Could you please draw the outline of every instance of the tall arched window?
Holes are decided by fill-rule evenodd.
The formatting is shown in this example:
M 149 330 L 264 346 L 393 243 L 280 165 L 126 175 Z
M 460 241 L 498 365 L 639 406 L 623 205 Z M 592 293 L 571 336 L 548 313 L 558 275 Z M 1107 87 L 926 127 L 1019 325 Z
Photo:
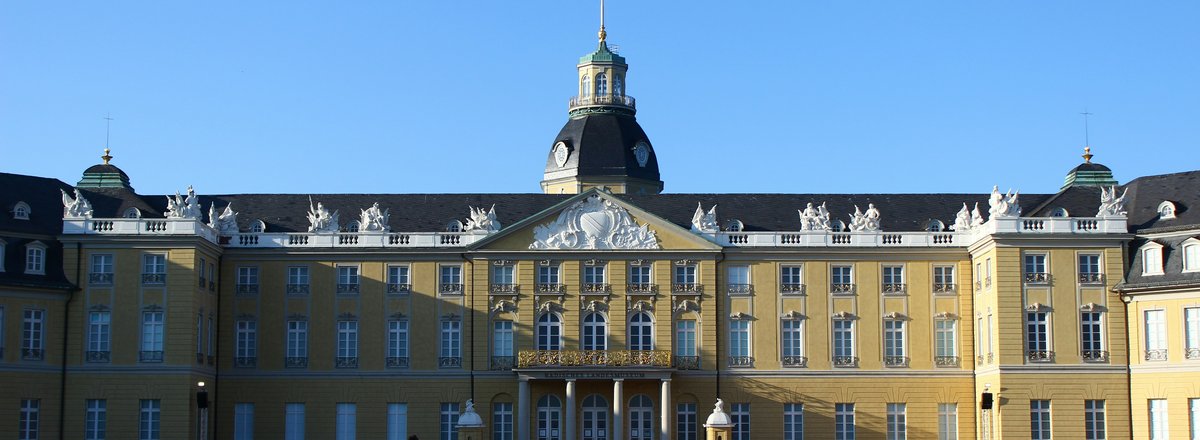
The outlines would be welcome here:
M 602 396 L 597 394 L 591 394 L 583 400 L 581 438 L 583 440 L 607 440 L 608 436 L 608 414 L 609 412 L 607 400 Z
M 639 394 L 630 399 L 629 404 L 630 440 L 650 440 L 654 438 L 653 416 L 653 403 L 649 397 L 643 394 Z
M 561 402 L 555 395 L 545 395 L 537 402 L 537 429 L 536 436 L 537 440 L 559 440 L 561 437 Z
M 614 77 L 614 90 L 613 92 L 614 96 L 623 96 L 624 91 L 623 86 L 623 80 L 621 76 Z
M 557 314 L 551 313 L 545 313 L 538 319 L 537 326 L 537 350 L 545 350 L 554 351 L 561 350 L 561 320 Z
M 586 97 L 591 95 L 590 79 L 586 74 L 581 81 L 581 88 L 582 96 Z
M 646 312 L 638 312 L 630 317 L 629 328 L 628 334 L 629 338 L 628 345 L 630 350 L 653 350 L 653 343 L 652 339 L 653 331 L 653 326 L 652 317 Z
M 583 350 L 607 350 L 607 319 L 600 313 L 590 313 L 584 318 L 583 329 Z
M 603 96 L 608 94 L 608 82 L 607 75 L 603 73 L 599 73 L 596 77 L 596 95 Z

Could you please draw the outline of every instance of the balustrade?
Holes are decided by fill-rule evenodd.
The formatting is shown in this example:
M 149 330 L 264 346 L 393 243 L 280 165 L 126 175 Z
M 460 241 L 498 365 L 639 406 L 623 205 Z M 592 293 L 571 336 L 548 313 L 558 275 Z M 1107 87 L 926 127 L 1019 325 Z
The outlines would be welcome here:
M 637 366 L 648 367 L 671 367 L 673 359 L 669 351 L 661 350 L 537 350 L 535 351 L 522 351 L 518 353 L 517 364 L 519 368 L 542 367 L 596 367 L 600 366 L 615 367 Z

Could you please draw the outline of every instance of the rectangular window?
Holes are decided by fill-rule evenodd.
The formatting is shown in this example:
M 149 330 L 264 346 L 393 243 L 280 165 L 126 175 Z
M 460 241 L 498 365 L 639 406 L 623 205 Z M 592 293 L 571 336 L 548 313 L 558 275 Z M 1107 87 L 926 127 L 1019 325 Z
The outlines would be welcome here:
M 358 293 L 360 290 L 360 275 L 358 266 L 338 266 L 338 282 L 336 290 L 337 293 Z
M 203 313 L 199 313 L 197 316 L 196 327 L 196 345 L 197 363 L 204 363 L 203 356 Z
M 985 285 L 989 287 L 992 285 L 992 259 L 987 257 L 986 262 L 984 267 L 985 277 Z
M 457 320 L 445 320 L 441 322 L 440 347 L 440 366 L 451 367 L 461 367 L 461 323 Z
M 113 263 L 114 259 L 112 254 L 93 254 L 91 257 L 91 264 L 89 276 L 89 282 L 92 284 L 112 284 L 113 280 Z
M 285 440 L 305 440 L 305 403 L 285 403 Z
M 457 265 L 446 265 L 444 266 L 440 266 L 439 270 L 440 274 L 440 283 L 444 285 L 448 285 L 461 286 L 462 282 L 462 267 Z M 449 291 L 451 290 L 443 289 L 443 291 Z
M 1105 400 L 1084 400 L 1085 418 L 1085 440 L 1106 440 Z
M 745 293 L 751 293 L 750 266 L 736 265 L 738 266 L 728 266 L 727 272 L 728 293 L 734 294 Z
M 886 436 L 887 440 L 906 440 L 906 404 L 902 403 L 887 403 L 886 427 L 887 431 Z
M 499 402 L 493 404 L 492 431 L 492 440 L 514 440 L 514 428 L 513 403 L 509 402 Z
M 204 257 L 200 257 L 197 267 L 199 278 L 198 282 L 198 286 L 201 290 L 206 286 L 207 280 L 207 276 L 205 271 L 206 267 L 206 260 Z
M 1200 359 L 1200 308 L 1194 307 L 1184 309 L 1185 327 L 1185 346 L 1187 359 Z
M 18 440 L 35 440 L 39 439 L 40 433 L 40 400 L 34 399 L 22 399 L 18 423 Z
M 783 366 L 805 366 L 804 349 L 803 321 L 798 319 L 786 319 L 781 322 L 781 350 Z
M 780 271 L 780 287 L 781 293 L 788 294 L 800 294 L 804 293 L 803 274 L 803 266 L 795 265 L 793 266 L 781 266 Z
M 236 322 L 236 330 L 235 365 L 248 366 L 256 359 L 257 346 L 256 329 L 256 321 L 244 320 L 240 320 Z
M 1188 400 L 1189 406 L 1191 437 L 1192 440 L 1200 440 L 1200 398 L 1192 398 Z
M 408 408 L 406 403 L 388 403 L 387 412 L 387 440 L 407 440 L 407 422 Z
M 734 425 L 731 440 L 751 440 L 750 410 L 750 403 L 733 403 L 731 406 L 730 416 Z
M 1143 263 L 1143 275 L 1162 275 L 1163 273 L 1162 257 L 1163 251 L 1161 247 L 1153 246 L 1142 251 Z
M 309 268 L 306 266 L 292 266 L 288 268 L 288 279 L 287 283 L 291 286 L 309 286 Z
M 210 366 L 212 363 L 212 356 L 214 356 L 215 350 L 214 351 L 215 343 L 215 334 L 214 318 L 211 314 L 208 318 L 207 337 L 207 356 L 209 356 L 209 360 Z
M 939 403 L 938 408 L 938 429 L 939 435 L 938 440 L 958 440 L 957 425 L 957 403 Z
M 506 286 L 514 284 L 514 279 L 515 267 L 512 265 L 502 265 L 500 266 L 493 266 L 492 271 L 492 284 Z
M 976 263 L 975 268 L 974 277 L 975 275 L 975 288 L 977 292 L 983 287 L 982 281 L 983 275 L 982 267 L 982 263 Z
M 751 363 L 750 359 L 750 321 L 744 320 L 734 320 L 730 322 L 730 343 L 729 348 L 730 364 L 736 366 L 747 366 Z
M 45 311 L 38 309 L 29 309 L 24 311 L 24 317 L 22 331 L 22 359 L 31 360 L 43 360 L 45 321 Z
M 111 326 L 111 314 L 107 311 L 95 311 L 89 313 L 87 351 L 94 353 L 106 353 L 102 356 L 107 359 L 107 354 L 110 350 Z M 93 355 L 89 353 L 88 360 L 92 361 L 94 356 L 100 357 L 100 354 Z
M 405 265 L 396 265 L 388 267 L 387 281 L 388 285 L 387 293 L 400 294 L 409 292 L 411 284 L 409 266 Z
M 692 285 L 697 283 L 697 266 L 693 264 L 686 264 L 684 265 L 679 265 L 674 267 L 674 283 L 681 285 Z
M 141 349 L 142 353 L 141 357 L 141 361 L 161 362 L 164 343 L 164 312 L 158 311 L 143 312 L 142 329 L 142 344 Z
M 139 440 L 160 440 L 160 427 L 161 401 L 157 399 L 140 400 L 139 435 Z
M 697 343 L 696 339 L 697 331 L 695 320 L 688 319 L 686 320 L 680 320 L 676 321 L 675 355 L 679 356 L 697 356 Z
M 804 436 L 804 407 L 802 403 L 784 403 L 784 424 L 783 428 L 784 436 L 784 440 L 803 440 Z
M 106 439 L 107 423 L 106 399 L 88 399 L 86 402 L 85 427 L 84 436 L 85 440 L 102 440 Z
M 538 283 L 545 285 L 555 285 L 560 284 L 560 269 L 558 265 L 552 265 L 543 265 L 538 267 Z
M 853 266 L 847 265 L 835 265 L 831 267 L 831 293 L 849 293 L 853 292 Z
M 254 437 L 254 403 L 235 403 L 234 436 L 234 440 L 252 440 Z
M 0 306 L 0 361 L 4 360 L 3 359 L 3 353 L 5 346 L 5 313 L 5 308 L 2 306 Z M 4 251 L 0 247 L 0 252 Z
M 388 320 L 388 328 L 387 365 L 390 367 L 407 367 L 409 355 L 409 321 L 405 320 Z
M 905 322 L 902 320 L 895 320 L 889 319 L 883 321 L 884 327 L 884 360 L 885 366 L 896 367 L 902 367 L 907 366 L 908 362 L 905 341 Z
M 594 266 L 584 266 L 583 279 L 584 284 L 606 284 L 605 270 L 605 266 L 601 265 L 596 265 Z
M 1149 399 L 1148 404 L 1149 410 L 1150 440 L 1164 440 L 1169 438 L 1168 414 L 1167 403 L 1167 399 Z
M 882 266 L 882 290 L 884 294 L 895 293 L 901 293 L 905 291 L 904 266 L 896 265 Z
M 853 327 L 854 321 L 847 319 L 835 319 L 833 322 L 833 342 L 834 346 L 833 353 L 834 366 L 856 366 L 857 362 L 855 351 L 854 336 Z
M 676 440 L 698 440 L 697 435 L 697 405 L 694 403 L 681 403 L 677 405 L 676 428 Z
M 357 367 L 358 349 L 358 321 L 338 321 L 337 354 L 337 366 L 342 367 Z
M 290 366 L 301 366 L 294 364 L 303 358 L 306 364 L 307 358 L 307 342 L 308 322 L 301 320 L 292 320 L 287 322 L 287 344 L 286 348 L 287 352 L 286 356 L 292 360 L 288 362 Z
M 1043 283 L 1048 281 L 1046 261 L 1046 254 L 1024 254 L 1024 266 L 1025 282 L 1030 283 Z
M 1079 282 L 1082 284 L 1088 284 L 1101 283 L 1103 280 L 1101 275 L 1100 258 L 1100 254 L 1080 254 L 1078 257 L 1078 268 Z
M 1051 425 L 1050 400 L 1030 400 L 1031 440 L 1051 440 Z
M 44 269 L 45 249 L 38 246 L 31 245 L 27 247 L 25 272 L 31 274 L 44 274 Z
M 852 403 L 835 403 L 835 440 L 855 440 L 855 405 Z
M 458 440 L 458 431 L 455 426 L 458 418 L 458 403 L 454 402 L 441 402 L 440 423 L 440 440 Z
M 940 319 L 935 321 L 935 364 L 938 366 L 956 366 L 958 362 L 957 356 L 956 327 L 956 321 L 948 319 Z
M 494 329 L 493 334 L 493 356 L 502 357 L 510 357 L 514 356 L 514 342 L 513 321 L 502 320 L 493 322 Z
M 1157 361 L 1166 360 L 1167 356 L 1167 340 L 1165 310 L 1144 310 L 1145 330 L 1146 361 L 1154 360 Z
M 630 273 L 629 283 L 636 285 L 647 285 L 652 284 L 651 269 L 651 265 L 633 265 L 629 267 Z
M 1050 360 L 1049 355 L 1048 312 L 1026 312 L 1026 327 L 1027 359 L 1031 361 L 1046 361 Z
M 933 266 L 933 289 L 934 293 L 951 293 L 956 291 L 956 285 L 954 273 L 954 266 Z
M 143 254 L 143 274 L 149 275 L 162 274 L 166 274 L 166 255 L 162 254 Z
M 336 440 L 355 440 L 356 434 L 356 403 L 337 403 L 336 408 L 336 417 L 335 434 Z
M 1081 325 L 1081 353 L 1083 361 L 1107 361 L 1107 356 L 1103 345 L 1102 318 L 1102 314 L 1099 312 L 1082 312 L 1080 321 Z
M 258 288 L 259 280 L 259 276 L 258 267 L 238 267 L 237 280 L 237 285 L 236 287 L 237 293 L 256 293 Z

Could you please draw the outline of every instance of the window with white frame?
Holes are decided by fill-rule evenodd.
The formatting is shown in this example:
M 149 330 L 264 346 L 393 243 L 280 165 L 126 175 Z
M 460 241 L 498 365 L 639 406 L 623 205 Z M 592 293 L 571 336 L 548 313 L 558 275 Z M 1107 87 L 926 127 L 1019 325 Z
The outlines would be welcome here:
M 160 440 L 161 401 L 158 399 L 142 399 L 140 403 L 139 430 L 139 440 Z
M 597 264 L 595 265 L 585 265 L 583 268 L 583 284 L 586 286 L 597 286 L 606 284 L 606 266 L 602 264 Z
M 440 440 L 458 440 L 458 431 L 456 427 L 458 416 L 458 402 L 441 402 L 440 421 Z
M 235 347 L 235 366 L 255 366 L 257 358 L 257 323 L 253 320 L 236 320 Z
M 287 323 L 287 331 L 286 354 L 288 367 L 302 367 L 307 365 L 308 320 L 289 320 Z
M 954 266 L 950 265 L 933 266 L 933 293 L 952 293 L 956 291 L 956 286 Z
M 40 400 L 36 399 L 22 399 L 21 404 L 18 423 L 18 440 L 37 440 L 40 436 Z
M 211 357 L 215 354 L 214 346 L 215 348 L 215 333 L 214 318 L 211 313 L 208 317 L 207 338 L 207 350 L 206 352 L 210 359 L 209 363 L 212 363 Z
M 45 257 L 46 249 L 45 245 L 39 242 L 32 242 L 26 246 L 26 260 L 25 273 L 30 274 L 45 274 Z
M 1084 400 L 1085 418 L 1085 440 L 1106 440 L 1105 400 Z
M 497 362 L 502 362 L 511 365 L 514 354 L 514 331 L 513 322 L 508 320 L 498 320 L 493 323 L 492 352 L 492 357 L 497 358 Z M 507 365 L 500 365 L 502 367 Z
M 807 360 L 805 356 L 804 345 L 803 320 L 799 319 L 783 319 L 781 322 L 781 353 L 783 366 L 798 367 L 805 367 Z
M 902 319 L 886 319 L 883 321 L 884 333 L 884 365 L 891 367 L 907 367 L 908 361 L 905 339 L 905 321 Z
M 492 284 L 496 286 L 512 286 L 515 282 L 515 267 L 511 264 L 504 264 L 502 265 L 494 265 L 492 268 Z
M 1167 343 L 1166 318 L 1164 310 L 1146 310 L 1144 313 L 1145 337 L 1145 348 L 1146 346 L 1145 360 L 1150 361 L 1165 361 L 1167 358 Z
M 357 367 L 358 351 L 358 321 L 354 320 L 342 320 L 337 322 L 337 339 L 336 366 L 345 368 L 348 367 Z
M 560 284 L 560 265 L 552 263 L 551 264 L 538 265 L 538 271 L 537 275 L 538 279 L 538 284 L 542 285 L 551 290 L 555 289 Z
M 583 97 L 587 97 L 591 95 L 591 91 L 590 80 L 589 76 L 584 75 L 581 80 L 581 84 L 580 88 L 581 90 L 581 94 Z
M 1049 313 L 1044 311 L 1028 311 L 1026 314 L 1026 354 L 1029 361 L 1051 361 L 1051 356 L 1049 341 L 1049 327 L 1048 323 Z
M 851 403 L 835 403 L 835 440 L 855 440 L 855 404 Z
M 882 267 L 882 293 L 887 294 L 902 293 L 905 291 L 904 266 L 900 265 L 886 265 Z
M 1030 400 L 1030 407 L 1031 431 L 1031 440 L 1051 440 L 1052 431 L 1051 428 L 1051 413 L 1050 400 Z
M 1086 311 L 1081 313 L 1080 318 L 1081 354 L 1083 360 L 1088 361 L 1107 361 L 1107 354 L 1104 347 L 1102 325 L 1102 313 L 1098 311 Z
M 653 284 L 651 270 L 652 272 L 652 266 L 648 264 L 634 264 L 629 267 L 629 284 L 636 286 L 648 286 Z
M 958 440 L 957 423 L 957 403 L 938 403 L 938 440 Z
M 784 440 L 804 440 L 804 405 L 801 403 L 784 403 L 784 423 L 783 428 Z
M 886 408 L 886 440 L 905 440 L 907 431 L 906 428 L 906 403 L 887 403 Z
M 1190 239 L 1185 242 L 1183 249 L 1183 272 L 1189 272 L 1200 271 L 1200 240 Z
M 727 267 L 727 279 L 728 293 L 733 294 L 744 294 L 752 292 L 752 286 L 750 276 L 750 267 L 743 265 L 733 265 Z
M 830 291 L 835 294 L 842 293 L 852 293 L 854 289 L 853 272 L 853 266 L 847 265 L 833 265 L 831 268 L 831 282 Z
M 492 431 L 492 440 L 514 440 L 514 427 L 513 402 L 497 402 L 493 404 Z
M 6 309 L 2 306 L 0 306 L 0 359 L 3 359 L 3 354 L 5 347 L 5 339 L 6 341 L 5 332 L 5 315 Z
M 1162 201 L 1158 207 L 1157 211 L 1159 218 L 1163 220 L 1170 219 L 1174 219 L 1176 210 L 1174 202 L 1168 201 Z
M 84 436 L 85 440 L 103 440 L 106 438 L 107 424 L 107 403 L 105 399 L 86 399 L 85 427 Z
M 1168 409 L 1166 399 L 1150 399 L 1148 402 L 1149 416 L 1150 440 L 1164 440 L 1169 438 Z
M 1094 284 L 1103 282 L 1100 260 L 1100 254 L 1085 253 L 1078 255 L 1078 271 L 1079 283 L 1084 284 Z
M 308 293 L 310 280 L 309 269 L 307 266 L 292 266 L 288 268 L 287 293 L 292 294 L 301 294 Z
M 443 265 L 439 267 L 439 293 L 446 293 L 461 294 L 463 290 L 462 271 L 462 266 L 458 265 Z
M 1200 359 L 1200 307 L 1189 307 L 1184 309 L 1185 333 L 1185 357 L 1188 359 Z
M 1191 439 L 1200 439 L 1200 398 L 1193 398 L 1188 399 L 1191 431 Z
M 603 96 L 608 94 L 608 84 L 607 75 L 603 73 L 598 73 L 595 78 L 596 94 L 598 97 Z
M 833 360 L 834 366 L 856 366 L 857 362 L 854 339 L 854 321 L 851 319 L 835 319 L 832 321 L 833 325 Z
M 957 322 L 955 319 L 935 319 L 935 366 L 957 366 L 959 362 L 957 348 Z
M 166 265 L 166 255 L 159 253 L 149 253 L 143 254 L 142 263 L 143 284 L 161 284 L 165 283 Z
M 585 316 L 583 322 L 583 329 L 582 344 L 583 350 L 592 350 L 601 351 L 607 349 L 607 320 L 605 316 L 598 312 L 592 312 Z
M 976 263 L 975 268 L 974 274 L 975 284 L 976 293 L 979 293 L 983 287 L 982 279 L 983 279 L 982 263 Z
M 336 403 L 335 436 L 335 440 L 355 440 L 356 436 L 356 403 Z
M 628 346 L 630 350 L 641 351 L 649 351 L 654 349 L 653 340 L 654 327 L 652 318 L 648 312 L 639 312 L 634 314 L 629 318 L 628 337 Z
M 237 267 L 237 276 L 236 293 L 243 294 L 257 293 L 259 285 L 259 274 L 258 267 L 254 266 Z
M 731 405 L 730 418 L 734 425 L 733 428 L 731 440 L 751 440 L 751 434 L 750 403 L 734 403 Z
M 46 311 L 39 309 L 27 309 L 25 312 L 25 319 L 21 324 L 21 359 L 30 360 L 42 360 L 43 352 L 45 348 L 46 332 Z
M 387 440 L 407 440 L 408 425 L 407 423 L 408 407 L 406 403 L 388 403 L 387 408 Z
M 87 358 L 87 362 L 107 362 L 109 358 L 111 339 L 111 313 L 108 311 L 91 311 L 89 314 L 87 349 L 88 353 Z
M 443 319 L 440 324 L 440 347 L 439 366 L 444 367 L 452 367 L 456 368 L 461 367 L 462 349 L 461 321 L 457 319 Z
M 561 337 L 562 333 L 561 328 L 561 319 L 556 313 L 544 313 L 538 319 L 536 329 L 537 350 L 546 351 L 553 351 L 562 350 Z
M 677 360 L 677 364 L 683 364 L 685 360 L 687 364 L 698 368 L 697 335 L 697 321 L 692 319 L 682 319 L 676 321 L 675 326 L 675 346 L 674 344 L 675 356 L 686 359 Z
M 689 286 L 697 284 L 697 265 L 689 263 L 674 266 L 674 283 L 681 286 Z
M 114 259 L 112 254 L 92 254 L 89 275 L 89 284 L 104 285 L 112 284 L 113 280 L 114 266 Z
M 780 291 L 784 294 L 804 294 L 803 268 L 801 265 L 785 265 L 780 267 Z
M 142 315 L 142 330 L 141 361 L 146 362 L 162 362 L 163 358 L 164 336 L 164 312 L 160 311 L 145 311 Z
M 1163 247 L 1157 243 L 1149 242 L 1141 248 L 1142 264 L 1142 271 L 1143 275 L 1163 275 L 1163 266 L 1162 261 Z
M 676 440 L 697 440 L 697 403 L 678 403 L 676 410 Z
M 730 366 L 752 366 L 753 360 L 750 347 L 750 320 L 731 320 L 729 323 L 730 328 L 729 359 Z
M 284 440 L 305 440 L 305 403 L 285 403 L 285 423 Z
M 548 394 L 543 396 L 538 400 L 536 408 L 536 435 L 533 437 L 539 440 L 556 440 L 560 439 L 560 426 L 562 422 L 562 405 L 560 400 L 554 395 Z
M 1028 253 L 1024 255 L 1024 280 L 1028 283 L 1043 283 L 1048 281 L 1047 264 L 1047 255 L 1043 253 Z
M 360 290 L 360 274 L 358 265 L 345 265 L 341 266 L 337 266 L 338 278 L 338 283 L 336 289 L 336 293 L 358 293 Z
M 197 314 L 196 329 L 196 339 L 195 341 L 196 345 L 197 363 L 203 363 L 203 312 Z
M 14 206 L 13 211 L 13 218 L 19 220 L 29 220 L 31 212 L 30 206 L 26 203 L 22 201 L 18 201 Z
M 387 367 L 407 367 L 409 355 L 409 320 L 393 319 L 388 321 L 387 354 Z

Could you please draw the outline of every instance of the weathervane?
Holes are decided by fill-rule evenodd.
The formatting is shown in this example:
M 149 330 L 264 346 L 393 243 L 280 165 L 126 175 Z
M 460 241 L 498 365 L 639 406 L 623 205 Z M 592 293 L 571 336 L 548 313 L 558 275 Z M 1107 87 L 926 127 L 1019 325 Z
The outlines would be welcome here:
M 1089 116 L 1093 115 L 1093 113 L 1088 112 L 1085 107 L 1085 111 L 1079 114 L 1084 115 L 1085 129 L 1085 152 L 1082 156 L 1085 160 L 1086 163 L 1090 163 L 1093 156 L 1090 151 L 1090 146 L 1089 123 Z
M 112 157 L 110 154 L 110 146 L 109 142 L 110 138 L 111 120 L 112 122 L 111 114 L 109 114 L 104 118 L 106 121 L 106 139 L 104 152 L 105 154 L 101 157 L 105 165 L 108 165 Z

